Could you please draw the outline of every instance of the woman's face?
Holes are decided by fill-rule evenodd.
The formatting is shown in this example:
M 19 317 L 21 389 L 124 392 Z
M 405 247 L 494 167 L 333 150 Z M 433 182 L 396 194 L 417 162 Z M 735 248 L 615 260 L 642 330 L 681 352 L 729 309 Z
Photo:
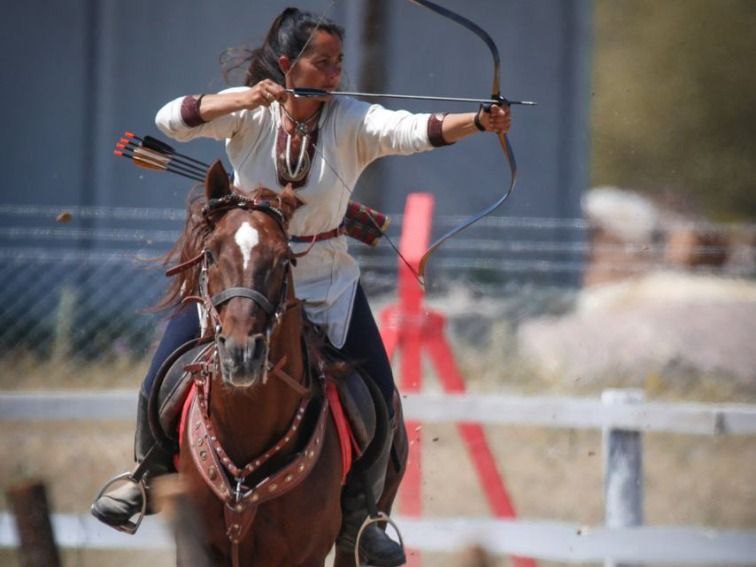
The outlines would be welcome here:
M 294 62 L 295 63 L 286 76 L 286 88 L 314 88 L 326 90 L 334 90 L 338 88 L 341 78 L 343 54 L 341 41 L 337 36 L 324 31 L 316 31 L 309 44 L 305 53 Z M 282 60 L 282 68 L 286 71 Z

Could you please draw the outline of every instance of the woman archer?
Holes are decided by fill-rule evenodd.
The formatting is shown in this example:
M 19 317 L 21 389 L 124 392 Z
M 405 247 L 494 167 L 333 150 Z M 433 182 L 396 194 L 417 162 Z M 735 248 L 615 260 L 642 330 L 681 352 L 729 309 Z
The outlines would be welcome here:
M 227 154 L 234 171 L 234 185 L 246 191 L 262 186 L 278 191 L 291 183 L 303 204 L 294 214 L 289 225 L 293 250 L 298 253 L 312 246 L 293 269 L 295 289 L 310 320 L 321 327 L 332 345 L 373 379 L 383 395 L 390 413 L 395 389 L 391 367 L 360 281 L 359 266 L 347 250 L 346 236 L 339 231 L 351 193 L 364 169 L 376 159 L 391 155 L 408 155 L 449 145 L 478 132 L 507 132 L 512 124 L 508 105 L 496 105 L 470 113 L 448 114 L 417 114 L 395 111 L 346 97 L 295 97 L 286 89 L 311 88 L 332 91 L 341 85 L 343 29 L 329 20 L 289 7 L 274 20 L 262 45 L 249 55 L 246 85 L 211 94 L 183 96 L 169 102 L 157 112 L 156 124 L 166 135 L 183 142 L 202 136 L 225 141 Z M 200 335 L 200 322 L 195 308 L 180 309 L 170 320 L 140 392 L 135 452 L 139 462 L 154 444 L 146 418 L 147 396 L 158 369 L 171 352 L 187 341 Z M 137 485 L 129 484 L 101 496 L 92 506 L 93 515 L 110 525 L 121 526 L 142 508 L 142 495 Z M 342 496 L 343 522 L 337 545 L 350 551 L 367 513 L 361 484 L 348 482 Z M 373 523 L 364 533 L 360 545 L 363 557 L 372 565 L 393 566 L 406 562 L 402 548 Z M 367 484 L 382 491 L 386 470 L 366 470 Z M 171 470 L 172 464 L 169 457 L 149 468 L 149 478 Z

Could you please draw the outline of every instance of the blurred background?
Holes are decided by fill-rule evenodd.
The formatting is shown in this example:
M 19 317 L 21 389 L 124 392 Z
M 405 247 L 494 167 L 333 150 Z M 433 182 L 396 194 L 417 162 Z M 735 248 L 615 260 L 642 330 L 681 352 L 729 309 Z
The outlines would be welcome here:
M 642 390 L 647 400 L 753 404 L 756 400 L 756 125 L 756 78 L 751 71 L 756 50 L 756 4 L 750 0 L 446 0 L 444 5 L 482 25 L 500 47 L 502 94 L 512 99 L 537 100 L 538 107 L 513 107 L 512 143 L 519 167 L 518 187 L 501 209 L 445 244 L 428 264 L 428 305 L 448 317 L 447 335 L 469 391 L 501 394 L 597 397 L 606 388 L 629 387 Z M 61 5 L 40 0 L 6 5 L 0 27 L 0 68 L 5 131 L 0 158 L 4 179 L 0 192 L 0 274 L 5 297 L 0 307 L 0 390 L 5 391 L 137 389 L 163 325 L 163 314 L 149 312 L 167 285 L 158 257 L 178 238 L 191 180 L 138 168 L 111 153 L 123 131 L 160 136 L 152 121 L 160 105 L 181 95 L 216 91 L 228 86 L 217 61 L 225 48 L 259 44 L 272 20 L 288 3 L 231 1 L 170 3 L 76 0 Z M 464 29 L 410 3 L 398 0 L 300 1 L 298 5 L 346 26 L 344 90 L 470 97 L 488 97 L 494 68 L 484 43 Z M 646 523 L 756 529 L 755 444 L 752 437 L 709 439 L 660 433 L 645 438 Z M 595 431 L 494 426 L 488 429 L 489 439 L 520 516 L 591 524 L 602 523 L 601 436 Z M 502 196 L 510 181 L 506 160 L 493 136 L 482 135 L 427 154 L 383 160 L 366 170 L 354 198 L 391 215 L 390 237 L 399 242 L 405 198 L 414 191 L 434 194 L 433 236 L 438 236 Z M 2 420 L 0 486 L 33 476 L 47 478 L 56 512 L 84 514 L 100 483 L 131 463 L 131 422 L 35 422 Z M 442 474 L 424 479 L 423 497 L 430 515 L 487 515 L 486 504 L 452 426 L 432 425 L 424 455 L 437 471 L 451 467 L 470 491 L 449 497 Z M 376 249 L 352 242 L 376 316 L 397 298 L 397 258 L 385 241 Z M 81 549 L 65 552 L 66 565 L 170 563 L 165 553 L 141 556 Z M 206 162 L 225 157 L 222 145 L 211 140 L 173 146 Z M 384 100 L 384 106 L 422 112 L 472 110 L 444 103 Z M 458 556 L 426 558 L 426 565 L 458 565 Z M 0 565 L 17 565 L 12 552 L 0 549 Z M 427 390 L 440 389 L 429 364 Z

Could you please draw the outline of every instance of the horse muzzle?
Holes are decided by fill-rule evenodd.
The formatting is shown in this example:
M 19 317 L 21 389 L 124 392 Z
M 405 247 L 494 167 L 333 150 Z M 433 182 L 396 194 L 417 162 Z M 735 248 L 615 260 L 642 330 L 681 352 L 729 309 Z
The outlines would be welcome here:
M 224 383 L 236 387 L 250 387 L 264 381 L 267 370 L 268 345 L 264 334 L 260 333 L 249 336 L 246 340 L 239 341 L 231 337 L 227 338 L 220 336 L 218 342 L 218 346 L 222 375 Z

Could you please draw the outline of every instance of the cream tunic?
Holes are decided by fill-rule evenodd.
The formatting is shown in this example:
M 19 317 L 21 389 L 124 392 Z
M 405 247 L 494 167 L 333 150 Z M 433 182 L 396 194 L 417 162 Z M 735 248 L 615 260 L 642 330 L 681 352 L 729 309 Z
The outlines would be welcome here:
M 341 225 L 353 189 L 363 170 L 375 159 L 389 155 L 405 155 L 433 149 L 428 137 L 429 114 L 412 114 L 406 111 L 390 111 L 378 105 L 371 105 L 349 98 L 335 97 L 326 103 L 320 118 L 318 140 L 306 184 L 296 190 L 298 196 L 305 204 L 294 213 L 289 225 L 290 233 L 296 235 L 312 235 L 331 230 Z M 181 115 L 182 96 L 166 104 L 156 115 L 156 125 L 166 135 L 178 141 L 186 141 L 199 137 L 208 137 L 225 141 L 227 154 L 233 167 L 235 184 L 243 190 L 251 190 L 261 185 L 274 190 L 281 190 L 276 169 L 276 140 L 281 121 L 281 112 L 277 101 L 270 106 L 234 112 L 195 127 L 186 126 Z M 359 275 L 359 266 L 349 253 L 346 235 L 316 243 L 308 254 L 299 260 L 293 271 L 296 295 L 305 301 L 305 310 L 312 321 L 324 328 L 334 346 L 340 348 L 345 342 Z M 296 252 L 305 249 L 309 244 L 291 243 Z M 239 92 L 249 87 L 236 87 L 222 92 Z

